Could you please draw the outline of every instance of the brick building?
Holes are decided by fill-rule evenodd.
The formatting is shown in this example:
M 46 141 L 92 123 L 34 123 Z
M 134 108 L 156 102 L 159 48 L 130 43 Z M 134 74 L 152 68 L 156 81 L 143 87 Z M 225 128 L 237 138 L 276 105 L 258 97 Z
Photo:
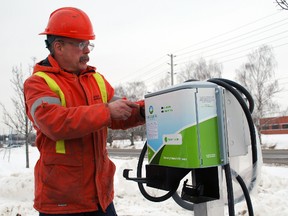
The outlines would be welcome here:
M 261 131 L 262 134 L 288 134 L 288 116 L 282 116 L 280 117 L 276 117 L 264 118 L 260 119 L 260 123 Z

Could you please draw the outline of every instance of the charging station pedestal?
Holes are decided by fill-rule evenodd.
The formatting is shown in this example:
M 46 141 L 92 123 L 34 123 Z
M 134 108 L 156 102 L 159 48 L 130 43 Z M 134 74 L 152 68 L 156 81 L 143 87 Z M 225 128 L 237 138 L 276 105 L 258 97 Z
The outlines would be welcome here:
M 194 215 L 197 216 L 216 216 L 224 215 L 224 208 L 225 204 L 223 198 L 223 194 L 222 185 L 221 185 L 223 181 L 223 171 L 221 167 L 218 167 L 218 171 L 219 189 L 219 199 L 207 202 L 200 203 L 196 204 L 195 202 L 194 207 Z

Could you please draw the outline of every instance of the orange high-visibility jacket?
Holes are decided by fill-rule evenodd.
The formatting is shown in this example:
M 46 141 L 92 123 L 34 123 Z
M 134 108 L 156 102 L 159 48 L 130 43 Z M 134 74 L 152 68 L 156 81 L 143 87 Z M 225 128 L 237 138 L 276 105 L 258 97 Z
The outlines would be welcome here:
M 78 76 L 61 69 L 53 57 L 49 55 L 47 59 L 43 60 L 34 67 L 34 73 L 39 71 L 44 72 L 57 83 L 64 95 L 66 103 L 66 106 L 61 105 L 61 100 L 58 94 L 52 91 L 43 77 L 32 75 L 24 82 L 24 91 L 26 106 L 26 112 L 30 120 L 32 121 L 37 133 L 36 144 L 40 152 L 40 157 L 35 166 L 35 196 L 34 205 L 35 209 L 41 212 L 51 214 L 60 214 L 95 211 L 101 206 L 104 211 L 112 201 L 114 196 L 113 179 L 115 171 L 115 166 L 108 156 L 106 147 L 107 127 L 114 129 L 123 129 L 144 124 L 144 119 L 139 113 L 139 109 L 133 109 L 132 115 L 127 121 L 111 121 L 110 114 L 107 103 L 103 103 L 100 90 L 96 80 L 93 76 L 95 72 L 95 68 L 90 66 Z M 105 82 L 108 102 L 113 98 L 114 91 L 108 82 L 103 78 Z M 56 150 L 56 142 L 63 139 L 65 149 L 59 153 Z

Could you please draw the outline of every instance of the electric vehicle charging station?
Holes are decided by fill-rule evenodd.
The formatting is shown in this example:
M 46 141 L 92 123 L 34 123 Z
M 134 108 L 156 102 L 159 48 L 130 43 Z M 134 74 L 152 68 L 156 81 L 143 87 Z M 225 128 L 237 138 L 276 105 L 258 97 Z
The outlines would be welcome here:
M 224 215 L 225 202 L 228 202 L 229 215 L 235 215 L 234 203 L 246 199 L 249 215 L 254 215 L 249 193 L 254 188 L 259 173 L 261 153 L 251 115 L 254 106 L 252 97 L 243 87 L 233 81 L 222 79 L 212 79 L 207 81 L 192 81 L 176 85 L 163 90 L 145 95 L 145 110 L 147 141 L 141 153 L 138 164 L 136 178 L 129 177 L 129 169 L 124 170 L 123 175 L 126 179 L 136 181 L 143 196 L 151 201 L 160 202 L 172 197 L 179 205 L 188 210 L 193 210 L 195 216 Z M 168 193 L 160 197 L 154 197 L 148 194 L 143 185 L 150 187 L 166 191 Z M 234 197 L 232 179 L 237 180 L 244 193 L 239 197 Z M 148 163 L 146 167 L 146 177 L 142 177 L 142 166 L 146 151 L 148 156 Z M 186 175 L 191 175 L 191 182 L 185 180 L 182 187 L 181 196 L 177 192 L 180 182 Z M 250 167 L 245 169 L 245 179 L 241 177 L 241 167 L 243 163 L 250 164 Z M 224 173 L 228 198 L 224 199 Z

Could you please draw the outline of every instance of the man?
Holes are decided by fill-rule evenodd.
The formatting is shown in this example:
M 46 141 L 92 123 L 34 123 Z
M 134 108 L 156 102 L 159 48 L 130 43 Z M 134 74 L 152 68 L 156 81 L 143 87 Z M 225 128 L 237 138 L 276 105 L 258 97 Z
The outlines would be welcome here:
M 107 127 L 114 129 L 125 129 L 144 124 L 143 110 L 144 106 L 143 102 L 134 103 L 127 100 L 115 98 L 113 89 L 103 76 L 96 72 L 94 67 L 86 65 L 89 60 L 88 54 L 93 50 L 93 44 L 89 42 L 95 38 L 90 20 L 84 12 L 76 8 L 66 7 L 54 11 L 50 16 L 47 27 L 44 32 L 39 34 L 47 35 L 46 45 L 50 52 L 49 57 L 35 65 L 33 75 L 24 82 L 24 90 L 27 115 L 32 122 L 37 132 L 36 144 L 40 152 L 40 157 L 35 167 L 35 193 L 34 208 L 40 212 L 40 216 L 53 215 L 74 215 L 113 216 L 117 215 L 113 203 L 114 190 L 113 181 L 115 166 L 108 156 L 106 147 Z

